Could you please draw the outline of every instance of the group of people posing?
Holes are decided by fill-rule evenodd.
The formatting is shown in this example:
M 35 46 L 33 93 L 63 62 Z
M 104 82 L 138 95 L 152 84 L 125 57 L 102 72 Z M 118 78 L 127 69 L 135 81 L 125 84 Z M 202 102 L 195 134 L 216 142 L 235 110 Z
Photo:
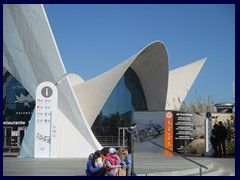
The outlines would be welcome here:
M 223 125 L 222 121 L 219 121 L 218 124 L 214 124 L 212 131 L 210 140 L 215 153 L 212 155 L 215 157 L 225 157 L 226 155 L 225 139 L 227 138 L 227 130 L 225 126 Z
M 128 149 L 122 147 L 117 149 L 116 151 L 116 149 L 112 147 L 108 149 L 106 148 L 101 149 L 100 151 L 98 150 L 93 153 L 89 155 L 87 164 L 86 173 L 87 176 L 130 176 L 135 174 L 132 170 L 132 166 L 131 159 L 129 153 L 132 154 L 134 153 L 134 149 L 137 141 L 138 141 L 138 137 L 137 124 L 132 122 L 131 127 L 128 128 L 129 132 L 127 132 L 128 142 Z
M 87 164 L 86 173 L 87 176 L 131 176 L 131 164 L 130 155 L 128 154 L 128 150 L 124 148 L 120 148 L 117 150 L 112 147 L 108 149 L 106 148 L 101 149 L 103 150 L 98 150 L 93 153 L 89 155 Z

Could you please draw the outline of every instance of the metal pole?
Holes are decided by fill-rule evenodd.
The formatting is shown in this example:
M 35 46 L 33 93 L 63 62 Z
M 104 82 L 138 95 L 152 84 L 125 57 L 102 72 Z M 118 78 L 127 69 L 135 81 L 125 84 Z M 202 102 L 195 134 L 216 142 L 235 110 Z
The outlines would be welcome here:
M 122 138 L 123 142 L 123 147 L 125 147 L 125 129 L 123 129 L 123 140 Z
M 134 154 L 133 141 L 133 134 L 131 134 L 131 147 L 132 161 L 132 174 L 133 176 L 137 176 L 134 170 Z
M 133 141 L 133 134 L 131 134 L 131 139 L 130 137 L 131 143 L 131 147 L 132 161 L 132 174 L 134 174 L 134 154 Z
M 120 147 L 120 127 L 118 130 L 118 147 Z
M 202 170 L 201 165 L 199 169 L 200 173 L 200 176 L 202 176 Z

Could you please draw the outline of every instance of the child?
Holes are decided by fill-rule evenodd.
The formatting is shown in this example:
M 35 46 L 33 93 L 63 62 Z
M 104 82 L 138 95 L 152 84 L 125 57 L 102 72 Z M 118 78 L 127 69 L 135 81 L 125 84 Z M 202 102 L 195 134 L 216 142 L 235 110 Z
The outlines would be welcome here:
M 121 168 L 122 167 L 118 161 L 117 159 L 116 150 L 115 148 L 109 148 L 109 149 L 108 153 L 109 151 L 108 159 L 104 162 L 106 162 L 106 169 L 107 173 L 111 176 L 116 176 L 118 172 L 119 168 Z

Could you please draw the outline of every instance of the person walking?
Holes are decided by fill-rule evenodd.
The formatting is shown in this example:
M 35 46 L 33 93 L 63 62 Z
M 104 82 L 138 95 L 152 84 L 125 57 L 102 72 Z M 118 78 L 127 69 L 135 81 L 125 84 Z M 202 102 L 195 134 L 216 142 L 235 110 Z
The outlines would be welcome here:
M 216 129 L 216 135 L 218 143 L 218 148 L 219 156 L 222 157 L 222 153 L 224 157 L 226 157 L 226 153 L 225 140 L 227 137 L 227 130 L 225 126 L 223 125 L 222 121 L 219 121 L 218 126 Z

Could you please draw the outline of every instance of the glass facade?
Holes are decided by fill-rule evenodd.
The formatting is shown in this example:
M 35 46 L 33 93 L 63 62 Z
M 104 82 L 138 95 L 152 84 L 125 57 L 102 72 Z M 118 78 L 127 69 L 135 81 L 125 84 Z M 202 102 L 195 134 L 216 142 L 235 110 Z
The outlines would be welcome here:
M 25 88 L 8 72 L 6 72 L 3 77 L 4 81 L 3 88 L 3 114 L 3 146 L 19 146 L 21 143 L 26 128 L 27 128 L 29 121 L 31 118 L 35 105 L 35 101 Z
M 140 82 L 136 74 L 133 69 L 129 68 L 125 73 L 113 90 L 103 107 L 92 126 L 92 131 L 101 144 L 103 137 L 118 137 L 118 127 L 129 127 L 132 121 L 132 113 L 135 111 L 147 111 L 147 106 L 145 96 Z
M 35 106 L 35 101 L 25 88 L 10 74 L 7 72 L 4 77 L 4 95 L 3 99 L 4 109 L 4 116 L 3 125 L 22 126 L 28 126 L 28 122 L 32 116 L 32 112 Z
M 133 69 L 129 68 L 125 73 L 113 90 L 103 107 L 99 113 L 92 127 L 93 132 L 101 144 L 103 137 L 109 138 L 109 137 L 117 139 L 118 137 L 118 131 L 119 127 L 129 127 L 132 121 L 132 115 L 134 111 L 147 111 L 147 106 L 145 96 L 140 82 L 136 74 Z M 3 98 L 4 110 L 3 128 L 4 132 L 3 136 L 4 146 L 20 145 L 22 140 L 20 136 L 24 136 L 24 132 L 23 129 L 27 127 L 33 111 L 35 106 L 35 101 L 22 85 L 8 72 L 4 76 Z M 18 137 L 19 141 L 17 144 L 17 137 Z M 14 144 L 10 142 L 15 142 Z

